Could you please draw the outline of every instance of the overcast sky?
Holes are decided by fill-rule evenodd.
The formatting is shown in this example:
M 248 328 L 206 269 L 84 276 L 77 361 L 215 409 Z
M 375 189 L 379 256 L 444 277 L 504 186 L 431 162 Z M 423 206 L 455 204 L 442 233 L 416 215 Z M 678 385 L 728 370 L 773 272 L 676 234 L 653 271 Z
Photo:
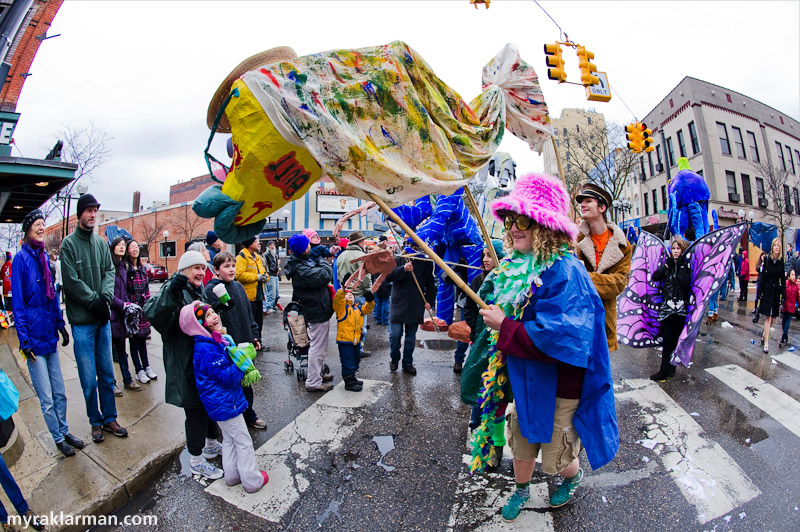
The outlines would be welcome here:
M 551 117 L 557 118 L 563 108 L 591 108 L 620 123 L 644 116 L 686 76 L 692 76 L 749 96 L 800 120 L 800 5 L 799 1 L 539 2 L 571 39 L 594 52 L 597 69 L 607 73 L 613 96 L 610 103 L 586 101 L 583 87 L 548 81 L 542 45 L 563 39 L 557 26 L 532 0 L 493 0 L 489 9 L 475 9 L 465 0 L 435 1 L 275 1 L 87 2 L 66 0 L 47 33 L 62 36 L 42 42 L 16 109 L 22 115 L 15 133 L 15 154 L 42 159 L 55 142 L 55 133 L 65 125 L 84 126 L 91 120 L 107 128 L 113 136 L 111 159 L 97 173 L 89 189 L 107 209 L 130 210 L 134 190 L 142 191 L 142 205 L 168 199 L 169 185 L 206 173 L 203 152 L 209 133 L 205 121 L 209 99 L 232 68 L 248 56 L 278 45 L 290 45 L 300 56 L 326 50 L 381 45 L 398 39 L 407 42 L 426 60 L 438 76 L 470 102 L 480 91 L 482 67 L 509 41 L 517 45 L 523 58 L 538 72 Z M 543 169 L 542 158 L 508 133 L 500 146 L 518 162 L 518 172 Z M 577 81 L 580 75 L 574 52 L 566 52 L 568 81 Z

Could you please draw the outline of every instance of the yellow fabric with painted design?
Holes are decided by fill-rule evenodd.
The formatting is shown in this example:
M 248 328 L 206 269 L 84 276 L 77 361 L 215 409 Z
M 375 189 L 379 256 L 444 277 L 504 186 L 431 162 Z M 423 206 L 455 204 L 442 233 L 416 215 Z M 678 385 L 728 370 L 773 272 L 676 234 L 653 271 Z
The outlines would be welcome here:
M 287 142 L 278 132 L 251 91 L 241 80 L 237 80 L 232 87 L 239 90 L 239 96 L 231 98 L 226 110 L 231 127 L 235 149 L 232 166 L 221 191 L 234 200 L 244 202 L 235 221 L 234 225 L 246 225 L 265 218 L 292 200 L 302 197 L 321 176 L 321 168 L 307 150 Z

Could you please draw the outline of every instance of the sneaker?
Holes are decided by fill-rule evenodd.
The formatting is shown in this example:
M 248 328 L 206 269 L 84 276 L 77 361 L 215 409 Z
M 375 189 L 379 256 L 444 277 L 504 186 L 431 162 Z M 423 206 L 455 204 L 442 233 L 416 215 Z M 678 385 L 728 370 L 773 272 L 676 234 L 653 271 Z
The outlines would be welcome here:
M 146 370 L 141 370 L 137 372 L 137 379 L 139 382 L 144 384 L 149 382 L 150 380 L 145 371 Z
M 247 425 L 255 429 L 261 430 L 265 430 L 267 427 L 267 423 L 258 417 L 256 420 L 251 423 L 249 422 L 248 421 Z
M 399 362 L 394 360 L 390 362 L 390 371 L 396 371 L 398 368 Z
M 306 391 L 311 392 L 325 392 L 330 391 L 333 387 L 333 385 L 327 382 L 323 382 L 320 386 L 316 387 L 310 387 L 306 385 Z
M 224 475 L 224 471 L 221 469 L 216 467 L 208 462 L 207 460 L 203 459 L 203 461 L 197 465 L 192 465 L 190 468 L 193 474 L 197 474 L 205 477 L 209 479 L 215 480 L 220 478 Z
M 91 434 L 92 440 L 96 443 L 101 443 L 104 439 L 103 426 L 92 426 Z
M 150 368 L 150 366 L 145 367 L 145 372 L 147 376 L 150 380 L 154 380 L 158 378 L 157 374 Z
M 202 450 L 202 454 L 203 458 L 207 460 L 215 458 L 222 455 L 222 445 L 218 441 L 215 445 L 211 446 L 205 446 Z
M 117 397 L 122 397 L 123 395 L 123 393 L 115 383 L 114 386 L 114 395 Z
M 124 384 L 125 389 L 127 389 L 133 391 L 141 391 L 141 386 L 134 381 L 133 380 L 129 383 Z
M 578 474 L 570 479 L 565 479 L 555 492 L 551 497 L 549 503 L 551 507 L 555 508 L 563 506 L 572 499 L 575 492 L 582 482 L 583 476 L 583 471 L 579 468 Z
M 417 371 L 415 367 L 414 366 L 409 364 L 409 365 L 404 364 L 402 368 L 403 372 L 407 373 L 411 375 L 416 375 Z
M 115 420 L 111 422 L 105 424 L 101 427 L 105 431 L 113 433 L 117 437 L 128 437 L 128 431 L 124 427 L 120 426 L 118 422 Z
M 527 490 L 528 495 L 524 497 L 520 495 L 520 491 L 516 490 L 506 503 L 502 509 L 501 514 L 503 521 L 508 522 L 513 522 L 518 516 L 526 502 L 530 499 L 530 492 L 529 489 Z
M 453 372 L 459 374 L 462 372 L 463 367 L 463 363 L 461 362 L 455 362 L 453 366 Z

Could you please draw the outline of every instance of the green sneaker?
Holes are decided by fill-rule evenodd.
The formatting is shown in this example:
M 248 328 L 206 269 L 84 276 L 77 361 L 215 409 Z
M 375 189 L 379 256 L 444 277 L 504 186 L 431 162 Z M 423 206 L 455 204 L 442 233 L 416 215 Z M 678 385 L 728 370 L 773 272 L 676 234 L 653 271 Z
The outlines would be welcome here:
M 549 503 L 551 507 L 556 508 L 564 505 L 571 500 L 575 492 L 582 482 L 583 476 L 583 470 L 581 468 L 577 475 L 571 478 L 564 480 L 551 497 Z
M 523 506 L 530 498 L 530 490 L 526 488 L 527 495 L 523 497 L 517 489 L 502 509 L 501 516 L 505 522 L 513 522 L 519 515 Z

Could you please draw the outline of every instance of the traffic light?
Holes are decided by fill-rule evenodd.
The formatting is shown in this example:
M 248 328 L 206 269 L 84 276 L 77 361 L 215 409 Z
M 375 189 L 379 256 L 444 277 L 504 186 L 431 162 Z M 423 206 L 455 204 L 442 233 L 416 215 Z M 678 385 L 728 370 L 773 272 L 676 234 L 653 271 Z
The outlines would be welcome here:
M 565 63 L 563 59 L 561 45 L 557 44 L 544 44 L 544 51 L 546 55 L 546 64 L 548 67 L 548 78 L 552 80 L 556 80 L 560 83 L 566 82 L 567 76 L 564 67 Z
M 646 124 L 642 123 L 640 126 L 642 146 L 642 151 L 647 152 L 651 152 L 655 150 L 653 145 L 654 141 L 651 130 L 647 128 Z
M 628 141 L 628 148 L 635 153 L 640 153 L 643 148 L 642 128 L 641 127 L 643 124 L 636 122 L 625 126 L 626 134 L 626 138 Z
M 599 83 L 599 78 L 591 73 L 598 71 L 597 68 L 591 61 L 594 57 L 594 53 L 589 51 L 583 46 L 578 45 L 577 48 L 577 55 L 579 59 L 579 67 L 581 71 L 581 82 L 586 86 L 594 85 Z

